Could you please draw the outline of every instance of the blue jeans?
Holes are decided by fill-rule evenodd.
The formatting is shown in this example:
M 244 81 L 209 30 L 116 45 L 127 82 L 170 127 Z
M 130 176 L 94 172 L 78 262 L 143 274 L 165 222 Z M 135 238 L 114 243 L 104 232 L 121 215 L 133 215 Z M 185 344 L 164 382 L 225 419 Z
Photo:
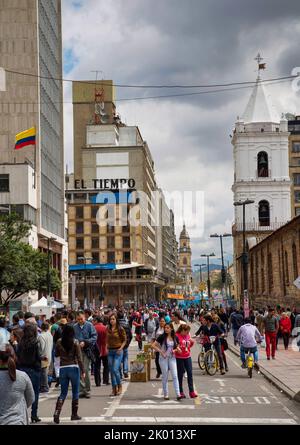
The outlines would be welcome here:
M 120 368 L 123 357 L 123 351 L 117 354 L 117 350 L 109 350 L 108 355 L 108 363 L 109 369 L 111 376 L 111 382 L 113 387 L 114 387 L 121 384 L 121 381 Z
M 163 390 L 164 396 L 168 396 L 168 378 L 169 372 L 170 370 L 173 382 L 174 389 L 177 396 L 181 395 L 180 394 L 179 381 L 178 382 L 177 367 L 176 359 L 177 358 L 173 357 L 164 358 L 160 355 L 159 359 L 159 363 L 162 373 L 162 380 Z
M 67 396 L 68 392 L 69 382 L 71 382 L 72 390 L 72 399 L 74 400 L 78 400 L 79 398 L 80 376 L 80 371 L 79 367 L 73 366 L 71 367 L 61 367 L 60 370 L 60 378 L 61 392 L 59 398 L 61 400 L 65 400 Z
M 123 372 L 124 374 L 128 374 L 128 348 L 124 348 L 123 351 L 123 356 L 121 364 L 123 365 Z M 121 373 L 122 375 L 122 370 Z
M 26 373 L 29 377 L 31 381 L 33 388 L 35 396 L 35 399 L 32 405 L 31 410 L 31 417 L 37 417 L 38 406 L 39 396 L 40 387 L 41 375 L 41 370 L 37 370 L 32 368 L 22 367 L 24 368 L 20 368 L 20 370 Z
M 247 348 L 241 345 L 240 348 L 240 356 L 243 363 L 245 363 L 246 359 L 245 353 L 248 353 L 249 349 L 252 354 L 253 352 L 254 358 L 254 362 L 257 363 L 258 361 L 258 351 L 257 346 L 256 346 L 252 348 Z
M 177 363 L 177 369 L 180 392 L 183 393 L 183 378 L 185 371 L 187 372 L 187 376 L 189 391 L 190 393 L 194 391 L 193 379 L 192 370 L 192 361 L 191 357 L 187 358 L 178 358 L 176 359 Z

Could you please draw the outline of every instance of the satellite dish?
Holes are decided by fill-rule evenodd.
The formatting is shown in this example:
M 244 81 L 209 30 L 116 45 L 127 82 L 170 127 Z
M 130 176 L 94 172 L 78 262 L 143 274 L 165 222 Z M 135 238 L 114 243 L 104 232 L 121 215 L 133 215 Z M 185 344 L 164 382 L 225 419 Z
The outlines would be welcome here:
M 102 116 L 101 117 L 101 123 L 104 124 L 108 122 L 108 116 L 106 115 Z

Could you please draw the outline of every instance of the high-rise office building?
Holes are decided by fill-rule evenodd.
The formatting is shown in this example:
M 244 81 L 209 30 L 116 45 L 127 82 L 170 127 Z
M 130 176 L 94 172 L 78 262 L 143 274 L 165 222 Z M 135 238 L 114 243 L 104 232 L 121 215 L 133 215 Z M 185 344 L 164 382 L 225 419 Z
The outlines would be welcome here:
M 33 222 L 33 230 L 29 240 L 34 247 L 47 251 L 47 238 L 53 238 L 51 245 L 54 266 L 60 270 L 62 280 L 67 284 L 67 249 L 65 238 L 64 156 L 63 143 L 63 96 L 62 73 L 61 0 L 0 0 L 0 67 L 4 68 L 6 73 L 6 90 L 0 93 L 0 180 L 3 186 L 0 195 L 1 212 L 16 211 Z M 32 127 L 36 128 L 36 145 L 14 151 L 15 135 Z M 62 294 L 63 299 L 67 299 L 67 285 L 65 285 Z M 14 193 L 19 187 L 20 193 Z

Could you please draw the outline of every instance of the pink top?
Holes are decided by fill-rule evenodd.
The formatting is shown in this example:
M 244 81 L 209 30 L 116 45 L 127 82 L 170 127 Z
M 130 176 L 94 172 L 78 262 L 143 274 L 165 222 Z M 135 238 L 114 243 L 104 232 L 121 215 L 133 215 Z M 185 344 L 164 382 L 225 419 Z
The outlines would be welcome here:
M 179 346 L 182 352 L 180 353 L 176 352 L 175 355 L 176 358 L 181 359 L 185 359 L 190 357 L 191 355 L 190 350 L 191 348 L 194 344 L 194 340 L 192 340 L 190 334 L 185 335 L 179 334 L 177 332 L 176 336 L 179 342 Z

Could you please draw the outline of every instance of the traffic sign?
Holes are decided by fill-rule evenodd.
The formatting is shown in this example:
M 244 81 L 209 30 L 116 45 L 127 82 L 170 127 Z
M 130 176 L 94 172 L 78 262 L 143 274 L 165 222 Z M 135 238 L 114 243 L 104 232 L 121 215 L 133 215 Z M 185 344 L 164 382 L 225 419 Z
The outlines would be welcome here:
M 201 283 L 200 281 L 199 287 L 199 291 L 204 291 L 206 288 L 206 283 L 202 281 Z

